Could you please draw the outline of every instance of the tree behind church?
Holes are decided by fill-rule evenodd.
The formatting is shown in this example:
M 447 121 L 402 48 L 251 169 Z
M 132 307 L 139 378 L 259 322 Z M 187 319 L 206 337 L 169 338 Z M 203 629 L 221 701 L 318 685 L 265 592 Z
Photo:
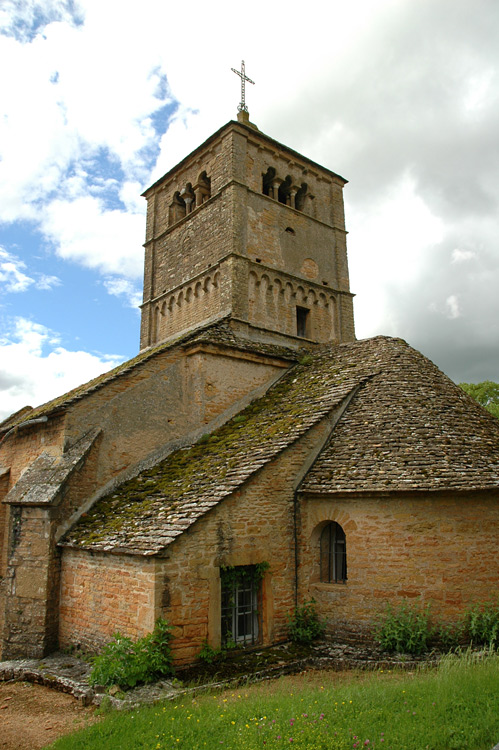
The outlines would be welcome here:
M 499 419 L 499 383 L 491 381 L 485 381 L 476 384 L 472 383 L 459 383 L 460 387 L 476 400 L 492 414 Z

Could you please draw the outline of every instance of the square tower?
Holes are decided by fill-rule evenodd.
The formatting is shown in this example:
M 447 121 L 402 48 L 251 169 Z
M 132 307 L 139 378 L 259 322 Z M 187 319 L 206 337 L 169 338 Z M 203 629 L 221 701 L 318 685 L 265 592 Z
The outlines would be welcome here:
M 230 121 L 147 190 L 147 222 L 141 332 L 141 350 L 199 326 L 228 317 L 233 327 L 253 339 L 297 346 L 305 339 L 320 342 L 354 340 L 353 302 L 349 287 L 343 200 L 343 178 L 263 134 L 249 122 L 247 113 L 241 111 L 237 121 Z

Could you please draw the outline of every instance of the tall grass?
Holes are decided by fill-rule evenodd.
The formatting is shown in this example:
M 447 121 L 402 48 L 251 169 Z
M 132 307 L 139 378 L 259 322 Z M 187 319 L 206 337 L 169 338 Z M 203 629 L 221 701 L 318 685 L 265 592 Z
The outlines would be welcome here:
M 291 747 L 312 750 L 350 750 L 370 748 L 389 750 L 490 750 L 499 739 L 499 656 L 493 652 L 479 658 L 468 653 L 460 657 L 446 657 L 439 668 L 411 675 L 387 672 L 361 676 L 346 683 L 331 672 L 319 673 L 320 684 L 311 685 L 306 675 L 223 693 L 182 698 L 175 702 L 142 709 L 131 713 L 114 713 L 99 723 L 77 734 L 61 739 L 51 747 L 58 750 L 90 750 L 110 747 L 114 750 L 162 750 L 174 748 L 193 750 L 210 750 L 216 748 L 247 750 Z

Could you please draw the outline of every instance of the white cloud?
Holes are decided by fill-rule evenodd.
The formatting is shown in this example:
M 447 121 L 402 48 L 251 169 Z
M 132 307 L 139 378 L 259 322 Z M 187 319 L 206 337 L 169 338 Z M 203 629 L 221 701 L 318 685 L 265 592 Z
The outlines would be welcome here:
M 51 290 L 52 288 L 61 284 L 60 279 L 56 276 L 42 273 L 32 272 L 32 276 L 28 276 L 25 272 L 27 264 L 15 255 L 0 247 L 0 293 L 14 293 L 25 292 L 32 287 L 39 290 Z
M 355 302 L 357 333 L 362 337 L 373 335 L 381 330 L 385 333 L 397 333 L 397 318 L 390 310 L 390 296 L 392 287 L 396 285 L 399 289 L 412 286 L 423 270 L 427 256 L 424 251 L 443 240 L 444 227 L 442 221 L 432 213 L 431 209 L 417 193 L 414 180 L 406 174 L 398 183 L 380 192 L 369 208 L 359 208 L 348 203 L 346 208 L 350 233 L 349 240 L 349 254 L 352 290 L 358 295 Z M 383 281 L 373 288 L 373 280 L 381 276 Z
M 117 274 L 133 279 L 141 278 L 143 269 L 143 256 L 142 245 L 144 230 L 144 216 L 117 210 L 106 210 L 100 200 L 91 196 L 85 196 L 71 201 L 55 200 L 46 207 L 41 225 L 43 232 L 55 245 L 57 254 L 63 259 L 73 261 L 106 274 Z
M 465 262 L 476 258 L 476 254 L 474 251 L 456 248 L 452 252 L 452 263 L 457 263 L 457 264 Z
M 430 313 L 442 316 L 450 320 L 454 320 L 462 316 L 458 296 L 454 294 L 450 294 L 442 305 L 432 301 L 428 306 Z
M 62 282 L 58 277 L 53 275 L 41 274 L 36 282 L 36 288 L 40 290 L 51 290 L 53 287 L 60 286 Z
M 26 267 L 25 263 L 15 256 L 0 247 L 0 291 L 9 292 L 24 292 L 34 283 L 34 279 L 23 273 Z
M 447 317 L 452 320 L 453 320 L 461 316 L 459 305 L 458 297 L 455 295 L 451 295 L 446 299 Z
M 135 284 L 126 279 L 116 277 L 104 279 L 103 283 L 109 294 L 120 297 L 123 296 L 126 301 L 128 306 L 138 311 L 138 307 L 142 302 L 142 290 L 138 288 Z
M 118 364 L 122 360 L 116 355 L 99 356 L 82 351 L 70 351 L 61 346 L 58 335 L 44 326 L 21 317 L 14 321 L 12 328 L 0 341 L 0 393 L 1 399 L 0 420 L 26 405 L 35 406 L 70 390 L 78 385 L 95 377 Z

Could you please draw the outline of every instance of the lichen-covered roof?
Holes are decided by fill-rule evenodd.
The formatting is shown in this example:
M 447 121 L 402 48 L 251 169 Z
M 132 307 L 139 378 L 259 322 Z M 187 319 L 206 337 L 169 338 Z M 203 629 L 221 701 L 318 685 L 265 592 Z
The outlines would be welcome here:
M 499 489 L 499 422 L 479 406 L 432 363 L 401 340 L 379 337 L 349 344 L 319 347 L 293 367 L 260 399 L 208 437 L 193 446 L 176 451 L 160 463 L 127 482 L 101 500 L 66 534 L 62 544 L 104 551 L 121 551 L 133 554 L 157 554 L 195 522 L 326 415 L 349 401 L 334 429 L 331 439 L 305 478 L 301 491 L 327 493 Z
M 379 337 L 339 348 L 338 356 L 346 363 L 362 358 L 366 366 L 377 366 L 380 374 L 364 383 L 336 427 L 331 441 L 307 475 L 301 489 L 311 492 L 348 493 L 352 492 L 466 490 L 499 488 L 499 421 L 481 407 L 425 357 L 402 340 Z
M 58 397 L 33 409 L 26 407 L 11 415 L 0 424 L 0 434 L 20 425 L 25 422 L 63 410 L 72 404 L 138 367 L 150 359 L 177 346 L 181 346 L 198 342 L 202 342 L 228 346 L 258 353 L 290 359 L 296 358 L 296 353 L 285 347 L 276 345 L 254 342 L 239 336 L 233 332 L 224 320 L 217 323 L 202 327 L 183 335 L 143 351 L 135 357 Z
M 372 374 L 360 362 L 355 365 L 331 364 L 330 348 L 312 355 L 307 355 L 281 378 L 267 393 L 219 429 L 189 448 L 180 449 L 152 468 L 141 473 L 98 502 L 62 540 L 62 544 L 100 550 L 145 554 L 158 553 L 198 519 L 212 508 L 343 401 L 357 385 Z

